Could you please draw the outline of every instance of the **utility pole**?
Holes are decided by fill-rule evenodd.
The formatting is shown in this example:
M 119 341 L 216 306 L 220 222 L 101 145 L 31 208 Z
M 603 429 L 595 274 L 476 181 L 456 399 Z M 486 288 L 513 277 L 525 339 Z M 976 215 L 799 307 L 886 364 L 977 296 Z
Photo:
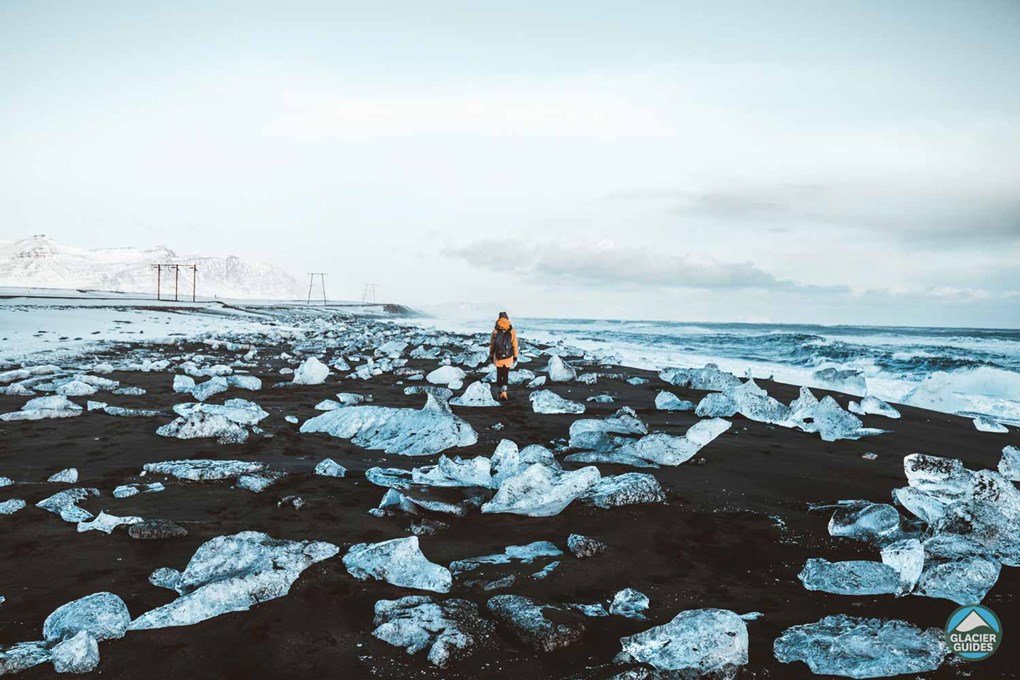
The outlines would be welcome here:
M 363 304 L 376 304 L 376 288 L 377 284 L 373 283 L 366 283 L 365 286 L 362 300 Z
M 157 263 L 150 266 L 157 271 L 157 300 L 161 300 L 161 276 L 163 268 L 173 269 L 175 273 L 174 288 L 174 301 L 179 301 L 180 270 L 182 266 L 185 270 L 191 268 L 193 273 L 192 282 L 192 302 L 197 302 L 197 265 L 193 264 L 187 264 L 183 265 L 176 263 Z
M 309 274 L 310 278 L 307 304 L 311 305 L 311 297 L 315 278 L 319 277 L 321 284 L 323 305 L 325 306 L 327 303 L 325 284 L 324 279 L 327 273 L 317 272 L 310 272 Z

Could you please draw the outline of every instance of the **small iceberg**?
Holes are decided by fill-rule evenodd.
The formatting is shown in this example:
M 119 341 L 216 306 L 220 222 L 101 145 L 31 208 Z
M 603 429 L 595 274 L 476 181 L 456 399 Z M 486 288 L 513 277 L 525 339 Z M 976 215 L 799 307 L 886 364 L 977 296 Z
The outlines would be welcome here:
M 421 410 L 365 405 L 345 407 L 327 412 L 307 420 L 300 428 L 301 433 L 326 433 L 339 438 L 350 439 L 354 444 L 370 450 L 383 450 L 387 453 L 411 456 L 433 455 L 454 447 L 469 446 L 477 442 L 477 434 L 468 423 L 453 414 L 444 396 L 429 392 L 425 406 Z
M 429 561 L 420 550 L 418 536 L 411 536 L 371 544 L 363 543 L 352 546 L 343 558 L 343 562 L 348 572 L 358 580 L 378 579 L 400 587 L 424 590 L 441 593 L 449 592 L 452 582 L 452 575 L 448 569 Z
M 774 655 L 781 663 L 804 662 L 814 674 L 862 679 L 931 672 L 939 668 L 948 652 L 944 639 L 944 631 L 934 628 L 922 630 L 904 621 L 860 618 L 840 615 L 826 617 L 815 623 L 800 625 L 786 629 L 774 643 Z
M 581 414 L 585 412 L 586 408 L 584 404 L 568 400 L 561 397 L 552 391 L 543 389 L 532 392 L 529 396 L 532 406 L 534 412 L 541 414 Z
M 622 652 L 617 659 L 650 665 L 658 671 L 694 678 L 715 674 L 721 677 L 733 677 L 739 668 L 748 663 L 748 635 L 745 621 L 733 611 L 719 609 L 700 609 L 681 612 L 668 623 L 628 637 L 621 638 Z

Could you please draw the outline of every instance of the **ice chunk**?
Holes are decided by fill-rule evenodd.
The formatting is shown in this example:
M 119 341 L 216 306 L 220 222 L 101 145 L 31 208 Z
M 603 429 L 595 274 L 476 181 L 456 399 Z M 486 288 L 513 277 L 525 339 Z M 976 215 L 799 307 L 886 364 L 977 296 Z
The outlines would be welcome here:
M 703 418 L 709 417 L 721 418 L 730 417 L 737 413 L 739 408 L 735 400 L 725 393 L 710 393 L 703 398 L 698 404 L 695 410 L 696 415 Z
M 806 432 L 818 433 L 823 441 L 835 441 L 843 439 L 858 439 L 869 434 L 878 433 L 864 428 L 861 420 L 851 413 L 845 410 L 830 396 L 825 396 L 818 404 L 809 410 L 798 409 L 797 426 Z
M 160 483 L 153 483 L 144 485 L 136 484 L 121 485 L 115 488 L 112 495 L 116 498 L 124 498 L 133 496 L 142 493 L 153 493 L 165 491 L 165 486 Z
M 339 438 L 351 439 L 354 444 L 373 450 L 383 450 L 388 453 L 412 456 L 432 455 L 453 447 L 469 446 L 477 442 L 477 434 L 467 422 L 452 414 L 447 403 L 442 398 L 429 393 L 427 403 L 421 410 L 373 406 L 354 406 L 330 411 L 310 419 L 299 428 L 302 433 L 324 432 Z
M 296 385 L 316 385 L 324 383 L 330 373 L 329 367 L 324 364 L 315 357 L 308 357 L 293 373 L 292 383 Z
M 984 416 L 977 416 L 973 421 L 975 427 L 978 431 L 992 433 L 1008 433 L 1009 429 L 994 419 Z
M 662 371 L 659 375 L 660 379 L 675 386 L 700 390 L 721 391 L 741 384 L 740 379 L 731 373 L 721 371 L 716 364 L 710 363 L 701 368 L 673 368 Z
M 536 389 L 543 386 L 547 383 L 547 376 L 536 376 L 529 381 L 528 381 L 526 385 L 528 389 Z
M 229 612 L 245 611 L 256 604 L 287 595 L 292 585 L 304 570 L 314 564 L 335 556 L 339 551 L 338 547 L 326 542 L 277 540 L 261 532 L 247 531 L 233 535 L 216 537 L 201 545 L 181 573 L 166 569 L 152 575 L 149 580 L 171 586 L 180 596 L 174 601 L 145 613 L 130 623 L 130 630 L 140 630 L 192 625 Z
M 191 395 L 197 400 L 201 402 L 206 400 L 215 395 L 223 392 L 227 390 L 229 386 L 227 381 L 224 377 L 216 376 L 196 386 L 190 390 Z
M 904 470 L 909 485 L 919 491 L 935 495 L 938 499 L 949 500 L 958 498 L 970 491 L 972 480 L 972 473 L 964 467 L 962 461 L 916 453 L 904 457 Z
M 1000 563 L 981 557 L 969 557 L 955 561 L 931 563 L 925 566 L 917 585 L 916 594 L 934 598 L 948 599 L 961 605 L 980 603 L 998 580 L 1000 569 Z
M 1007 446 L 1003 448 L 1002 457 L 998 465 L 999 472 L 1002 476 L 1015 482 L 1020 481 L 1020 447 L 1012 446 Z
M 237 487 L 255 493 L 260 493 L 268 488 L 286 473 L 267 470 L 259 473 L 242 475 L 237 478 Z
M 559 561 L 555 561 L 548 564 L 538 571 L 531 574 L 531 578 L 538 580 L 543 580 L 549 576 L 553 571 L 559 567 L 560 563 Z
M 899 573 L 900 583 L 898 594 L 906 594 L 912 592 L 920 577 L 925 563 L 925 550 L 920 541 L 914 538 L 898 540 L 881 548 L 881 556 L 883 563 L 892 567 Z
M 700 417 L 727 417 L 739 412 L 750 420 L 776 424 L 784 423 L 790 416 L 790 408 L 771 397 L 755 383 L 752 378 L 745 382 L 728 388 L 720 395 L 710 394 L 701 401 L 695 411 Z
M 899 573 L 892 567 L 881 562 L 865 561 L 852 561 L 832 562 L 818 558 L 810 558 L 798 577 L 808 590 L 847 595 L 871 595 L 896 593 L 899 588 Z
M 501 553 L 453 561 L 450 565 L 450 571 L 455 575 L 474 570 L 484 565 L 509 564 L 515 560 L 528 565 L 537 559 L 547 557 L 558 557 L 564 553 L 554 544 L 548 541 L 536 541 L 529 544 L 517 546 L 509 546 Z
M 923 630 L 903 621 L 859 618 L 842 615 L 826 617 L 815 623 L 800 625 L 786 629 L 774 644 L 774 654 L 781 663 L 805 662 L 813 673 L 862 679 L 928 672 L 938 669 L 947 653 L 943 630 L 935 628 Z
M 477 604 L 465 600 L 455 599 L 437 602 L 426 596 L 410 596 L 395 600 L 381 600 L 375 603 L 374 623 L 377 627 L 373 632 L 373 636 L 394 646 L 404 648 L 408 654 L 415 654 L 428 647 L 428 660 L 437 667 L 444 668 L 457 656 L 465 653 L 493 636 L 496 631 L 492 623 L 480 617 Z
M 50 476 L 47 480 L 48 482 L 59 483 L 67 483 L 72 484 L 78 482 L 78 472 L 76 468 L 67 468 Z
M 590 385 L 597 384 L 598 374 L 593 372 L 588 372 L 590 373 L 585 373 L 577 377 L 577 382 Z
M 73 601 L 63 605 L 52 612 L 45 620 L 43 626 L 43 637 L 50 642 L 67 639 L 85 631 L 99 641 L 122 638 L 127 631 L 130 621 L 129 611 L 123 600 L 116 595 L 108 592 L 100 592 Z
M 671 411 L 692 411 L 695 407 L 693 403 L 687 400 L 682 400 L 673 393 L 666 391 L 659 391 L 655 399 L 655 405 L 658 410 Z
M 498 488 L 502 482 L 508 478 L 522 473 L 532 464 L 538 463 L 553 469 L 560 469 L 560 465 L 551 451 L 540 445 L 530 445 L 519 451 L 517 446 L 513 441 L 505 439 L 500 441 L 491 458 L 491 467 L 494 474 L 491 484 L 492 488 Z
M 878 504 L 863 500 L 845 500 L 838 503 L 828 525 L 830 535 L 838 537 L 847 537 L 865 541 L 878 542 L 896 534 L 900 527 L 900 516 L 896 508 L 888 504 Z
M 605 552 L 609 548 L 606 544 L 599 540 L 578 534 L 570 534 L 567 540 L 567 544 L 570 551 L 579 559 L 597 556 Z
M 83 631 L 76 635 L 53 646 L 51 653 L 54 670 L 58 673 L 74 673 L 79 674 L 91 672 L 98 666 L 100 660 L 99 655 L 98 644 L 95 638 L 87 632 Z
M 357 405 L 363 403 L 373 401 L 373 395 L 365 395 L 353 393 L 342 392 L 336 394 L 338 402 L 344 406 Z
M 67 396 L 89 396 L 95 394 L 99 389 L 81 380 L 73 379 L 58 386 L 56 390 L 56 394 Z
M 0 516 L 11 515 L 25 508 L 27 503 L 21 499 L 10 499 L 6 501 L 0 502 Z
M 583 495 L 598 482 L 601 476 L 597 468 L 590 466 L 571 472 L 558 471 L 541 464 L 533 464 L 523 472 L 503 481 L 493 498 L 482 506 L 481 511 L 485 513 L 508 513 L 539 517 L 557 515 L 574 500 Z
M 645 619 L 644 611 L 648 609 L 649 605 L 649 598 L 642 593 L 631 588 L 627 588 L 616 593 L 609 609 L 610 614 L 622 616 L 629 618 L 640 619 Z
M 548 362 L 546 370 L 548 374 L 548 379 L 553 382 L 568 382 L 574 380 L 577 374 L 574 368 L 562 360 L 559 356 L 553 355 Z
M 142 522 L 142 518 L 134 516 L 120 517 L 101 512 L 94 520 L 79 522 L 77 526 L 78 533 L 83 533 L 88 531 L 97 530 L 109 535 L 118 526 L 136 524 Z
M 448 569 L 429 561 L 420 550 L 418 536 L 411 536 L 370 544 L 361 543 L 351 547 L 343 559 L 344 564 L 350 574 L 357 579 L 364 580 L 371 578 L 379 579 L 400 587 L 419 589 L 442 593 L 448 592 L 452 584 L 452 575 Z
M 192 377 L 185 375 L 175 375 L 173 379 L 172 388 L 175 393 L 182 393 L 189 394 L 196 388 L 196 381 Z
M 417 484 L 440 487 L 476 487 L 489 488 L 492 483 L 491 464 L 488 458 L 481 456 L 465 460 L 460 458 L 451 459 L 442 454 L 438 461 L 437 465 L 412 469 L 412 482 Z
M 258 391 L 262 389 L 262 381 L 258 377 L 249 375 L 229 375 L 227 381 L 229 386 L 250 391 Z
M 628 473 L 620 475 L 603 477 L 580 498 L 586 504 L 605 509 L 628 505 L 664 502 L 665 495 L 659 483 L 652 475 L 641 473 Z
M 189 481 L 214 481 L 234 478 L 244 474 L 252 474 L 266 469 L 266 463 L 249 461 L 202 459 L 189 459 L 145 464 L 143 468 L 145 473 L 153 473 L 166 475 Z
M 467 388 L 462 396 L 454 398 L 450 402 L 451 405 L 470 407 L 497 407 L 501 404 L 492 397 L 491 389 L 481 381 L 476 381 Z
M 562 616 L 557 617 L 555 621 L 546 617 L 544 611 L 549 610 L 561 612 L 567 611 L 554 607 L 545 607 L 526 597 L 515 595 L 496 595 L 488 601 L 487 606 L 491 613 L 511 631 L 519 640 L 540 651 L 549 652 L 568 646 L 580 639 L 586 629 L 581 621 L 568 622 L 559 620 Z
M 659 465 L 678 465 L 684 463 L 696 454 L 706 445 L 730 428 L 731 423 L 723 419 L 715 418 L 700 421 L 694 425 L 682 436 L 676 436 L 663 433 L 653 433 L 636 440 L 628 440 L 614 449 L 600 453 L 567 455 L 566 460 L 574 462 L 604 462 L 651 467 Z
M 571 448 L 591 449 L 600 450 L 614 448 L 619 445 L 621 439 L 612 435 L 644 435 L 648 433 L 647 425 L 640 420 L 632 409 L 623 407 L 611 416 L 600 419 L 577 419 L 570 426 L 569 444 Z
M 0 488 L 8 486 L 11 486 L 15 483 L 9 478 L 4 476 L 0 476 Z
M 244 399 L 227 399 L 223 405 L 219 405 L 200 403 L 190 403 L 178 404 L 173 407 L 174 412 L 183 417 L 189 418 L 198 413 L 204 413 L 210 415 L 221 415 L 232 422 L 243 425 L 255 425 L 270 415 L 255 403 Z
M 905 487 L 893 490 L 892 494 L 895 501 L 907 510 L 928 524 L 935 526 L 939 525 L 949 510 L 948 504 L 935 496 L 912 487 Z
M 926 559 L 938 561 L 955 560 L 977 556 L 986 557 L 991 553 L 986 547 L 971 539 L 957 534 L 938 534 L 927 539 L 923 543 Z
M 27 642 L 19 643 L 5 649 L 0 648 L 0 675 L 7 674 L 14 674 L 47 662 L 51 660 L 51 652 L 48 644 L 41 641 L 36 642 Z
M 895 419 L 899 419 L 901 415 L 898 410 L 887 403 L 876 397 L 870 395 L 865 397 L 859 402 L 851 401 L 849 405 L 849 411 L 861 415 L 879 415 Z
M 449 385 L 452 383 L 462 383 L 466 376 L 465 371 L 457 366 L 448 366 L 439 367 L 426 375 L 426 379 L 429 383 L 437 385 Z
M 867 394 L 866 380 L 862 372 L 854 369 L 837 369 L 831 367 L 814 372 L 814 378 L 834 390 L 854 394 Z
M 59 515 L 64 521 L 75 523 L 91 519 L 93 515 L 89 512 L 77 506 L 78 502 L 90 496 L 100 496 L 98 489 L 90 488 L 76 488 L 61 491 L 37 503 L 35 506 Z
M 64 395 L 52 395 L 54 396 L 39 397 L 32 399 L 23 406 L 21 410 L 9 413 L 0 414 L 0 420 L 9 421 L 34 420 L 57 418 L 73 417 L 81 415 L 83 411 L 82 407 L 72 402 Z
M 121 407 L 102 404 L 101 409 L 108 415 L 120 417 L 160 417 L 168 415 L 163 411 L 157 410 L 125 408 Z M 93 410 L 92 405 L 98 403 L 89 401 L 89 410 Z
M 621 638 L 622 656 L 638 663 L 648 664 L 659 671 L 673 672 L 682 677 L 703 677 L 714 673 L 724 677 L 732 677 L 740 667 L 748 663 L 748 636 L 745 622 L 732 611 L 720 609 L 699 609 L 681 612 L 668 623 L 628 637 Z
M 542 414 L 582 414 L 586 410 L 584 404 L 564 399 L 550 390 L 538 390 L 531 393 L 529 396 L 534 412 Z
M 395 358 L 399 357 L 408 347 L 408 343 L 400 340 L 391 340 L 378 347 L 375 351 L 377 355 Z
M 139 396 L 146 394 L 146 390 L 139 387 L 129 386 L 127 387 L 123 387 L 112 390 L 112 393 L 116 395 Z
M 207 438 L 216 437 L 219 444 L 227 444 L 244 443 L 249 437 L 248 430 L 224 416 L 219 414 L 212 415 L 199 411 L 186 418 L 180 417 L 167 424 L 157 428 L 156 433 L 161 436 L 182 439 Z
M 796 421 L 801 420 L 805 417 L 810 417 L 811 412 L 818 406 L 819 402 L 810 390 L 806 387 L 801 387 L 799 391 L 799 396 L 790 405 L 790 417 L 791 421 Z
M 330 458 L 326 458 L 317 465 L 314 471 L 319 476 L 342 478 L 346 476 L 346 468 L 340 465 L 331 459 Z

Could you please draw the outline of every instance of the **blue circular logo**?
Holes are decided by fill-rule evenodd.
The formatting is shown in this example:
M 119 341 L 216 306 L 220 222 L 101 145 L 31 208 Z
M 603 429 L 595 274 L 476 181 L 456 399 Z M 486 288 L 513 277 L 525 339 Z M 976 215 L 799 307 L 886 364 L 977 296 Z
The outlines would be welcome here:
M 966 661 L 979 661 L 990 657 L 1000 646 L 1003 635 L 1002 625 L 996 614 L 988 607 L 978 604 L 961 606 L 950 615 L 945 628 L 945 638 L 950 651 Z

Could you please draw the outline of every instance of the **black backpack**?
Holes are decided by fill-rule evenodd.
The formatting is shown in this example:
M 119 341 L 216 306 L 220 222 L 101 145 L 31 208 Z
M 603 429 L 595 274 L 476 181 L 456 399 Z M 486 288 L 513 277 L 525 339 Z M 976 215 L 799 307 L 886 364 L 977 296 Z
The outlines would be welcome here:
M 512 357 L 514 354 L 512 336 L 512 327 L 506 330 L 498 329 L 495 332 L 494 347 L 494 354 L 497 359 L 506 359 Z

